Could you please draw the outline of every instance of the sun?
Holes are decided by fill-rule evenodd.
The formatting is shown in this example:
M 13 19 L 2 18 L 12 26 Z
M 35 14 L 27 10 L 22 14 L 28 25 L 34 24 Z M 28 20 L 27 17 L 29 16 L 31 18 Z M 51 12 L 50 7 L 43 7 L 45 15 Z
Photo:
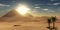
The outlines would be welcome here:
M 28 12 L 30 9 L 25 6 L 18 6 L 16 10 L 18 12 L 23 15 L 26 15 L 24 14 L 28 13 Z

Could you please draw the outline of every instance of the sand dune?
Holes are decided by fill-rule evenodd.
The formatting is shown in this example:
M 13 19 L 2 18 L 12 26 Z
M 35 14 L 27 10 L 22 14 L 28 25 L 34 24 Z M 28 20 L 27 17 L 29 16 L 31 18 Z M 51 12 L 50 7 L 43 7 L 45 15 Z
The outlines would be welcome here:
M 36 17 L 30 17 L 28 14 L 28 17 L 23 17 L 15 13 L 15 11 L 11 11 L 9 12 L 5 15 L 0 18 L 0 30 L 49 30 L 45 27 L 48 27 L 47 20 L 49 17 L 48 16 Z M 60 23 L 57 23 L 55 24 L 58 30 L 60 29 L 59 26 L 60 28 Z M 58 22 L 58 21 L 57 20 L 57 22 Z

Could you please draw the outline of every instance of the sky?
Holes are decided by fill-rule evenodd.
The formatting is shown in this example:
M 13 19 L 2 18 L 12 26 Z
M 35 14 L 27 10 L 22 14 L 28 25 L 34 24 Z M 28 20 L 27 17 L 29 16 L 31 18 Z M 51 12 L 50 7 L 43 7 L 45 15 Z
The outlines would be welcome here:
M 0 16 L 3 16 L 4 15 L 13 9 L 17 6 L 19 5 L 17 4 L 26 4 L 31 10 L 31 14 L 38 16 L 60 16 L 60 0 L 0 0 Z

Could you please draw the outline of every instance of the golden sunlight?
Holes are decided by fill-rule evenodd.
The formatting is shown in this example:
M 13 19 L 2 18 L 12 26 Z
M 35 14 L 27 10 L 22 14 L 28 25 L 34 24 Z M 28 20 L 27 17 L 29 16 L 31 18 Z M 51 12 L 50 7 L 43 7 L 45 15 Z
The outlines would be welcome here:
M 28 13 L 28 12 L 30 9 L 25 6 L 18 6 L 16 10 L 17 12 L 23 15 L 26 15 L 24 14 Z

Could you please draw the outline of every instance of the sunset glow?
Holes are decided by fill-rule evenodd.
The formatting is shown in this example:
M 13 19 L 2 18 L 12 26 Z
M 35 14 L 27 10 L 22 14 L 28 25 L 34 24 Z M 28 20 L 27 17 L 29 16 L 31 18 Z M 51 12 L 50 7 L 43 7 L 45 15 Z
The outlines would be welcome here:
M 25 6 L 21 6 L 17 7 L 16 11 L 19 11 L 17 12 L 23 15 L 26 15 L 24 14 L 28 13 L 28 12 L 30 9 Z

